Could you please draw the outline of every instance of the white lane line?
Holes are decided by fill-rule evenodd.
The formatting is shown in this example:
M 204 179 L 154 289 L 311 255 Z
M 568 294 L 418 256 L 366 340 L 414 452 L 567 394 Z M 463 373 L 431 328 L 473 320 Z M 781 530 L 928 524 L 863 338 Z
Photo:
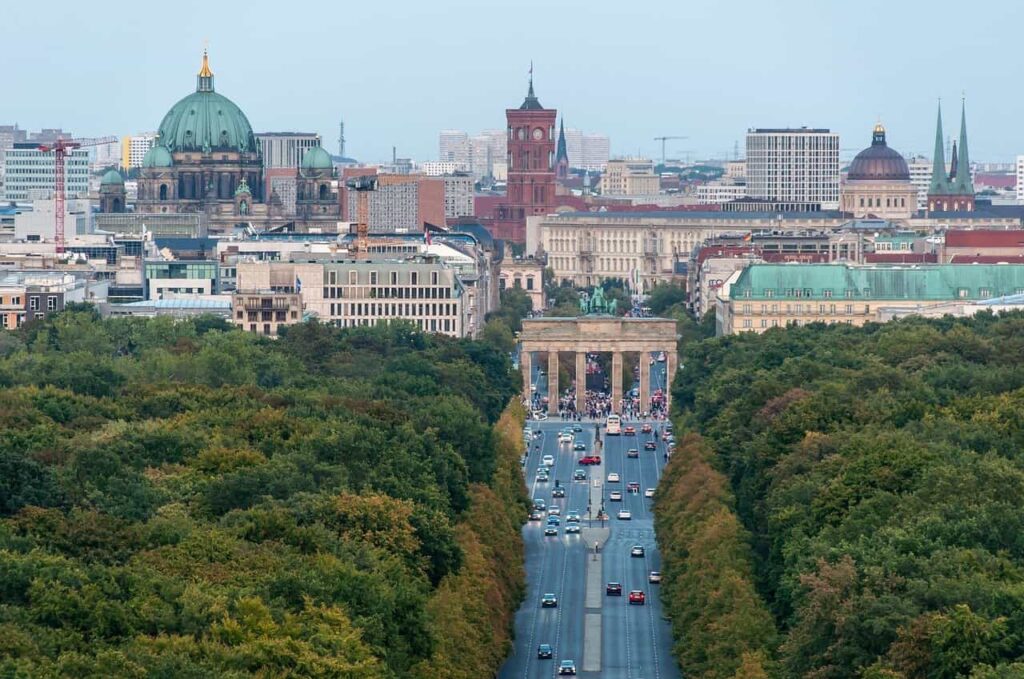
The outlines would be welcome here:
M 630 628 L 629 621 L 632 605 L 628 601 L 628 591 L 626 604 L 627 608 L 624 618 L 625 641 L 626 655 L 626 669 L 627 679 L 631 679 L 632 675 L 631 668 L 630 635 Z M 623 553 L 622 558 L 624 559 L 623 572 L 623 581 L 625 586 L 626 577 L 630 568 L 628 564 L 631 557 L 628 552 L 628 548 Z
M 647 606 L 648 610 L 648 615 L 650 623 L 651 641 L 654 655 L 655 679 L 660 679 L 660 659 L 658 647 L 657 630 L 656 624 L 654 616 L 653 605 Z M 649 573 L 650 567 L 645 549 L 644 564 L 644 570 Z M 648 582 L 649 588 L 654 595 L 652 584 Z M 660 604 L 660 595 L 659 598 L 659 606 Z M 655 598 L 652 596 L 652 600 Z
M 530 667 L 530 663 L 533 658 L 533 648 L 539 614 L 540 605 L 539 601 L 535 600 L 534 605 L 530 628 L 530 634 L 525 648 L 526 656 L 523 678 L 528 679 Z M 541 562 L 537 585 L 537 594 L 543 594 L 542 583 L 546 567 L 548 551 L 545 547 L 542 535 L 540 544 L 541 554 Z M 543 454 L 544 447 L 545 433 L 542 427 L 540 440 L 541 440 L 540 454 Z M 533 487 L 534 491 L 533 497 L 536 497 L 536 489 L 537 483 L 535 479 Z
M 569 558 L 569 548 L 568 544 L 565 540 L 566 536 L 563 528 L 560 543 L 564 551 L 561 577 L 558 590 L 558 595 L 563 601 L 559 602 L 556 615 L 556 627 L 555 638 L 553 646 L 556 654 L 561 655 L 559 643 L 562 625 L 562 614 L 564 600 L 564 586 Z M 575 483 L 570 483 L 570 487 L 567 493 L 566 504 L 566 514 L 571 510 L 572 504 L 572 499 L 575 489 Z M 575 454 L 573 449 L 573 444 L 569 445 L 570 463 L 571 465 Z

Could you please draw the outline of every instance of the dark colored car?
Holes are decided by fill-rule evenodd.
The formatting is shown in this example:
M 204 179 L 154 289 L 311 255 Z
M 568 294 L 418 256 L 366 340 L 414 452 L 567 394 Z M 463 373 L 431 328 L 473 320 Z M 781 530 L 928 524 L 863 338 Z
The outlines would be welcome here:
M 539 644 L 537 654 L 538 659 L 553 659 L 553 647 L 549 644 Z
M 636 431 L 635 427 L 631 426 L 626 426 L 623 431 L 624 435 L 629 436 L 634 436 L 636 435 Z
M 585 443 L 581 442 L 576 442 L 573 447 L 574 451 L 585 451 L 587 447 Z
M 642 433 L 651 433 L 653 429 L 652 430 L 652 426 L 650 423 L 646 423 L 644 424 L 643 424 L 641 429 Z
M 644 449 L 650 451 L 656 450 L 657 446 L 655 441 L 649 440 L 644 443 Z
M 586 471 L 581 469 L 576 469 L 573 474 L 573 480 L 586 480 L 587 476 Z
M 538 510 L 533 510 L 529 516 L 529 521 L 539 521 L 543 519 L 543 514 Z
M 565 491 L 563 487 L 555 487 L 552 492 L 552 498 L 565 498 Z
M 563 660 L 560 664 L 558 674 L 561 675 L 576 675 L 576 667 L 574 661 L 570 660 Z
M 582 425 L 578 424 L 574 424 L 573 427 L 573 431 L 576 432 L 581 432 L 584 430 L 583 429 Z
M 614 582 L 610 582 L 606 584 L 606 596 L 622 596 L 622 587 L 621 583 Z
M 545 593 L 542 597 L 541 603 L 542 607 L 557 607 L 557 597 L 552 593 Z

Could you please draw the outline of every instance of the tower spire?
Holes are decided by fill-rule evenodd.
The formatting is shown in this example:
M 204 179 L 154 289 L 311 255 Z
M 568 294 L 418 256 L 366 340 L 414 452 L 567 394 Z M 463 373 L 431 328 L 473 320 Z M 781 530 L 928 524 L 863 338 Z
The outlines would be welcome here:
M 935 145 L 933 155 L 933 165 L 932 176 L 929 191 L 929 195 L 937 195 L 946 193 L 948 189 L 948 183 L 946 175 L 945 158 L 945 152 L 943 142 L 941 106 L 941 100 L 939 101 L 936 127 Z
M 527 96 L 520 108 L 524 110 L 538 110 L 543 108 L 536 96 L 534 91 L 533 80 L 533 63 L 531 59 L 529 74 L 529 83 Z
M 954 179 L 957 192 L 965 195 L 969 194 L 974 195 L 974 189 L 971 178 L 966 125 L 965 99 L 962 99 L 962 113 L 958 153 L 959 151 L 958 164 L 956 170 Z
M 209 66 L 208 51 L 204 46 L 201 69 L 197 75 L 197 91 L 204 92 L 213 92 L 213 73 Z

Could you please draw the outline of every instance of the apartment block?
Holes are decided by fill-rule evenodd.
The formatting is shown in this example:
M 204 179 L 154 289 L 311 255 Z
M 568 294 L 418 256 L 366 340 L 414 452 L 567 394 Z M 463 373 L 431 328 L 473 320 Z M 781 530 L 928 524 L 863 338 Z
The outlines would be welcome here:
M 828 130 L 803 127 L 799 128 L 755 128 L 749 130 L 746 139 L 747 197 L 779 206 L 770 208 L 790 211 L 838 209 L 840 198 L 839 135 Z

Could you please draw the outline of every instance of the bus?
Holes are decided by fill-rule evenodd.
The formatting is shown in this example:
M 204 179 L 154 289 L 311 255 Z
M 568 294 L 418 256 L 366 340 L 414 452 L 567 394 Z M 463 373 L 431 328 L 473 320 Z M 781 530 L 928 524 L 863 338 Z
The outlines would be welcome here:
M 608 416 L 606 423 L 606 435 L 621 435 L 621 421 L 619 415 L 613 414 Z

